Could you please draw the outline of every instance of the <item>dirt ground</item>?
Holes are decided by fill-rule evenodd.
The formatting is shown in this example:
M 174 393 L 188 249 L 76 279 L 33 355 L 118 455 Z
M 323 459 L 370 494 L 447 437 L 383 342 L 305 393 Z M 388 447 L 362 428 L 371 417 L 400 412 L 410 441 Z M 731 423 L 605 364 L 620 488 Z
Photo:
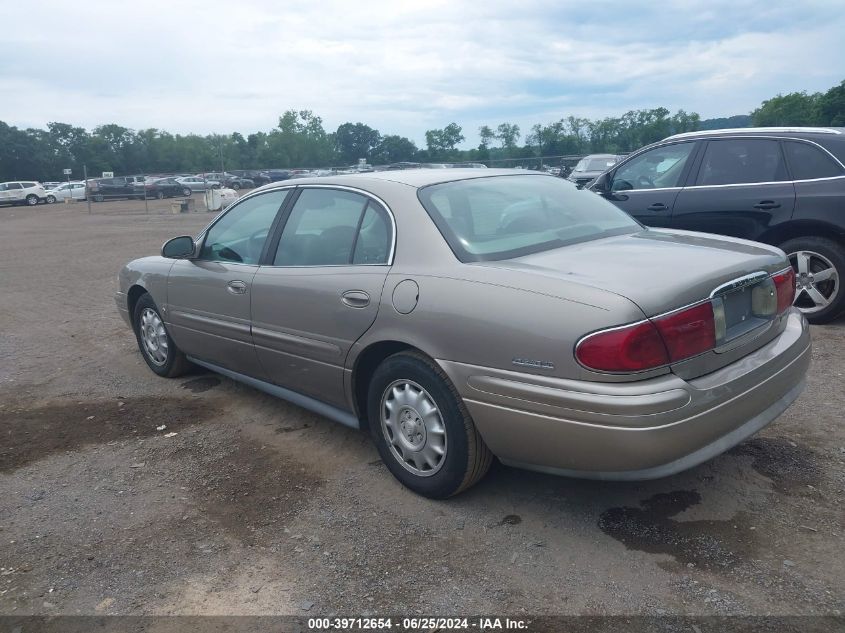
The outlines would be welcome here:
M 113 302 L 117 271 L 126 260 L 156 252 L 167 237 L 198 232 L 212 217 L 208 213 L 172 214 L 165 203 L 114 202 L 95 205 L 90 216 L 84 204 L 0 209 L 0 614 L 279 614 L 316 615 L 501 613 L 518 614 L 841 614 L 845 609 L 845 530 L 842 498 L 845 487 L 845 320 L 813 329 L 814 359 L 806 392 L 775 424 L 723 456 L 683 474 L 647 483 L 605 483 L 558 478 L 497 466 L 479 486 L 452 500 L 436 502 L 410 494 L 390 476 L 366 436 L 224 378 L 200 371 L 177 380 L 160 379 L 147 369 Z

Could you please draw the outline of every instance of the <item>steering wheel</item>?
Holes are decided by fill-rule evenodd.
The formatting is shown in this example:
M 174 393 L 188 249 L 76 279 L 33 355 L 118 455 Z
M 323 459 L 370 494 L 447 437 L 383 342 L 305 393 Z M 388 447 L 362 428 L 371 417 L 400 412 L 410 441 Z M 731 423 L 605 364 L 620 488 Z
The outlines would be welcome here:
M 653 180 L 649 177 L 644 175 L 640 175 L 637 179 L 637 184 L 643 187 L 654 188 L 654 184 Z

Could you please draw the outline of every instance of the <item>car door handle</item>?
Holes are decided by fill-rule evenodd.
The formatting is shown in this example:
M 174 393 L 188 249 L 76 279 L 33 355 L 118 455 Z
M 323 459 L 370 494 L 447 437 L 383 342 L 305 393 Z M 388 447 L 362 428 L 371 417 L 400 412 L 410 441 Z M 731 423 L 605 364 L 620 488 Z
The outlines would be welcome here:
M 668 206 L 663 203 L 655 203 L 647 207 L 648 210 L 655 211 L 663 211 L 668 209 Z
M 227 285 L 227 291 L 232 294 L 239 295 L 246 294 L 247 290 L 247 285 L 245 282 L 238 280 L 232 280 Z
M 754 208 L 764 210 L 779 208 L 782 204 L 769 200 L 764 200 L 759 203 L 754 205 Z
M 342 302 L 346 305 L 353 308 L 363 308 L 370 304 L 370 297 L 366 292 L 358 290 L 352 290 L 342 293 Z

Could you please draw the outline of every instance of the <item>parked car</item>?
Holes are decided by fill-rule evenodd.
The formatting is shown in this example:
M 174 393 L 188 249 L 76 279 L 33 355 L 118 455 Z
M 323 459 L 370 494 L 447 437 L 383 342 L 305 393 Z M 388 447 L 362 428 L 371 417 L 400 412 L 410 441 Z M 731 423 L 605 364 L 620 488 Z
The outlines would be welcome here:
M 135 187 L 148 199 L 153 198 L 162 199 L 168 197 L 176 197 L 180 196 L 189 197 L 192 195 L 192 190 L 188 185 L 181 183 L 173 178 L 159 178 L 144 183 Z
M 801 393 L 811 354 L 808 322 L 793 305 L 794 273 L 781 249 L 731 238 L 665 229 L 647 229 L 604 199 L 547 174 L 513 170 L 452 169 L 315 178 L 269 185 L 240 199 L 197 236 L 176 237 L 164 244 L 160 256 L 133 260 L 120 270 L 116 306 L 134 331 L 145 362 L 158 376 L 177 377 L 194 363 L 289 400 L 349 426 L 368 429 L 387 468 L 405 485 L 421 494 L 442 499 L 470 487 L 485 474 L 494 455 L 507 464 L 561 474 L 606 479 L 649 479 L 676 473 L 717 455 L 769 424 Z
M 175 180 L 184 186 L 186 186 L 193 192 L 202 192 L 215 186 L 220 186 L 219 182 L 212 180 L 208 180 L 202 177 L 196 176 L 183 176 L 175 178 Z
M 86 182 L 87 188 L 87 194 L 94 202 L 101 202 L 107 199 L 135 199 L 144 197 L 143 189 L 136 188 L 134 180 L 129 180 L 129 177 L 113 177 L 109 178 L 98 178 L 90 179 Z
M 47 182 L 42 182 L 40 183 L 45 190 L 45 191 L 49 191 L 56 188 L 61 185 L 67 183 L 60 181 L 51 181 Z
M 277 182 L 289 179 L 290 178 L 290 174 L 289 170 L 283 169 L 269 169 L 263 171 L 269 178 L 271 182 Z
M 71 182 L 66 182 L 46 191 L 45 201 L 51 204 L 60 200 L 64 200 L 70 198 L 74 200 L 86 200 L 86 187 L 84 181 L 73 181 Z
M 46 200 L 46 191 L 40 183 L 32 181 L 12 181 L 0 183 L 0 204 L 14 204 L 12 205 L 24 204 L 34 206 L 41 202 Z
M 236 190 L 255 187 L 255 183 L 250 179 L 240 177 L 228 172 L 209 172 L 202 174 L 197 174 L 197 176 L 213 181 L 219 182 L 222 187 L 229 188 Z
M 591 182 L 598 176 L 609 169 L 618 162 L 620 156 L 613 154 L 591 154 L 579 160 L 573 169 L 566 177 L 570 181 L 582 186 L 586 185 Z
M 258 170 L 232 170 L 230 173 L 240 178 L 251 180 L 255 186 L 261 186 L 272 181 L 267 174 Z
M 845 213 L 845 128 L 745 128 L 736 130 L 716 130 L 677 135 L 642 149 L 626 158 L 593 184 L 591 188 L 647 225 L 712 232 L 776 245 L 786 252 L 795 271 L 797 287 L 795 303 L 813 323 L 827 323 L 845 310 Z

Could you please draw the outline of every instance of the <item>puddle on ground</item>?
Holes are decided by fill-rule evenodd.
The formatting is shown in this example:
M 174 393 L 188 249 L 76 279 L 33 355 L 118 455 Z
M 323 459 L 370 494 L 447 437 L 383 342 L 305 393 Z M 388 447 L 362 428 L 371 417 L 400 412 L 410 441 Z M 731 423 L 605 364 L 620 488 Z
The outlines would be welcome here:
M 58 452 L 73 450 L 82 446 L 176 431 L 187 426 L 206 420 L 211 414 L 208 406 L 198 400 L 163 397 L 145 397 L 56 404 L 30 409 L 0 410 L 0 472 L 9 472 Z M 157 431 L 160 425 L 165 425 L 167 430 Z
M 807 492 L 807 486 L 818 484 L 822 476 L 818 463 L 818 456 L 811 449 L 794 443 L 784 438 L 754 437 L 731 449 L 728 453 L 733 455 L 748 456 L 752 458 L 752 468 L 762 475 L 772 480 L 775 488 L 781 492 Z
M 190 391 L 193 393 L 203 393 L 221 384 L 221 380 L 216 376 L 204 376 L 197 378 L 181 383 L 181 387 Z
M 673 556 L 678 563 L 717 571 L 730 569 L 739 563 L 753 549 L 755 532 L 750 530 L 746 520 L 741 514 L 727 521 L 714 520 L 674 521 L 672 517 L 701 502 L 700 494 L 693 490 L 680 490 L 674 492 L 658 494 L 640 502 L 640 508 L 620 507 L 608 509 L 600 516 L 598 524 L 603 532 L 621 542 L 630 550 L 637 550 L 655 554 L 667 554 Z

